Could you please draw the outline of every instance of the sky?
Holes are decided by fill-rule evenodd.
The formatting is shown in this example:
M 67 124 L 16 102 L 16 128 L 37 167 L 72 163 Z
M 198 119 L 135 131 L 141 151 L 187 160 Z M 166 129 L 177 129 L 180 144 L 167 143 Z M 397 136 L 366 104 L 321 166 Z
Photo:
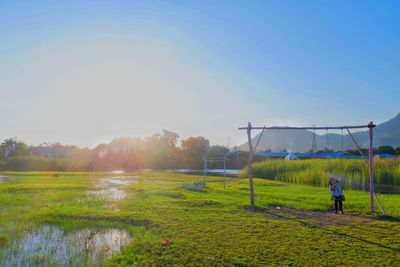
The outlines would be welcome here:
M 100 143 L 109 142 L 115 137 L 135 136 L 146 137 L 165 129 L 177 132 L 183 140 L 191 136 L 205 136 L 214 144 L 239 145 L 246 141 L 246 133 L 237 129 L 251 121 L 255 126 L 272 125 L 313 126 L 365 124 L 371 120 L 379 124 L 399 114 L 400 80 L 400 1 L 325 1 L 321 0 L 307 1 L 282 0 L 270 1 L 29 1 L 0 1 L 0 140 L 14 136 L 32 145 L 57 142 L 93 147 Z

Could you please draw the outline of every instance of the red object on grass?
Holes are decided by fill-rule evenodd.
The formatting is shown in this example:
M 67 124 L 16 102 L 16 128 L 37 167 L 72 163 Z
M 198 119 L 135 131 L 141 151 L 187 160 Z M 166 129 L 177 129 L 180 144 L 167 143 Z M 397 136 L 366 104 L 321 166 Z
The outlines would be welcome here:
M 167 240 L 163 240 L 162 243 L 163 246 L 168 246 L 170 244 L 170 240 L 166 239 Z

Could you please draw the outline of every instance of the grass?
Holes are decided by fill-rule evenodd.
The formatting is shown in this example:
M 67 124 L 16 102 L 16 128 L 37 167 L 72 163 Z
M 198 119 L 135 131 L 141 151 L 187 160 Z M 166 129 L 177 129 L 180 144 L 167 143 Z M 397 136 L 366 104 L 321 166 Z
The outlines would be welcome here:
M 336 265 L 373 266 L 395 266 L 400 264 L 400 195 L 383 195 L 381 199 L 390 217 L 385 219 L 376 214 L 369 214 L 368 193 L 355 190 L 346 190 L 345 212 L 353 215 L 331 215 L 332 205 L 327 188 L 304 185 L 297 185 L 255 178 L 256 211 L 249 211 L 248 183 L 247 179 L 229 179 L 228 187 L 224 190 L 222 178 L 211 177 L 204 192 L 189 191 L 181 185 L 195 181 L 197 177 L 170 173 L 135 173 L 134 182 L 123 188 L 129 193 L 128 197 L 118 203 L 118 209 L 111 208 L 106 202 L 86 197 L 86 191 L 94 188 L 99 178 L 107 174 L 97 173 L 11 173 L 9 182 L 0 184 L 0 245 L 7 246 L 8 242 L 22 234 L 23 230 L 47 223 L 60 225 L 68 231 L 88 227 L 110 227 L 127 229 L 132 235 L 132 242 L 119 254 L 110 259 L 107 266 L 278 266 L 286 265 L 299 266 L 332 266 Z M 161 246 L 164 239 L 172 240 L 169 246 Z
M 253 164 L 253 172 L 255 177 L 259 177 L 296 184 L 320 186 L 327 186 L 328 182 L 327 174 L 330 173 L 344 177 L 343 181 L 348 188 L 355 189 L 367 189 L 368 185 L 368 166 L 364 159 L 311 159 L 309 160 L 294 160 L 290 161 L 282 160 L 267 160 Z M 400 192 L 400 159 L 374 159 L 374 174 L 376 186 L 378 191 L 389 192 Z M 247 176 L 247 170 L 245 169 L 241 176 Z

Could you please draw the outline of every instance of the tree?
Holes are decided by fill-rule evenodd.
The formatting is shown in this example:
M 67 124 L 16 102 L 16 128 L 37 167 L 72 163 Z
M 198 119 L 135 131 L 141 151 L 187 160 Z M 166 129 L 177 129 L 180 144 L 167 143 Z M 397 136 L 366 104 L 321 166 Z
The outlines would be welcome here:
M 206 154 L 209 149 L 210 145 L 209 144 L 209 140 L 203 137 L 199 136 L 197 137 L 190 137 L 182 142 L 181 148 L 182 150 L 182 155 L 184 160 L 184 164 L 185 168 L 193 168 L 198 169 L 202 168 L 203 164 L 203 158 Z
M 229 152 L 229 149 L 227 147 L 220 145 L 212 145 L 214 146 L 210 146 L 210 147 L 206 153 L 206 154 L 208 158 L 223 159 L 225 155 Z M 223 162 L 219 161 L 220 162 L 212 162 L 211 165 L 214 168 L 223 168 Z M 228 158 L 227 160 L 229 160 Z
M 94 170 L 114 170 L 121 169 L 126 170 L 139 169 L 144 168 L 144 161 L 147 156 L 147 152 L 145 149 L 146 145 L 145 141 L 139 138 L 126 137 L 114 138 L 110 144 L 102 144 L 96 147 L 92 152 L 91 157 L 94 158 L 93 162 L 93 166 Z
M 364 156 L 368 156 L 369 150 L 366 148 L 360 148 L 360 149 L 362 153 L 362 155 L 361 155 L 360 151 L 356 148 L 352 149 L 354 150 L 346 150 L 347 153 L 354 155 L 360 156 L 364 155 Z M 373 152 L 376 153 L 376 151 Z
M 25 156 L 29 155 L 29 153 L 28 146 L 23 142 L 16 139 L 18 138 L 11 138 L 4 140 L 2 144 L 0 146 L 0 159 L 5 159 L 12 156 Z
M 220 145 L 212 145 L 214 146 L 210 146 L 209 150 L 208 148 L 207 156 L 212 157 L 222 157 L 229 152 L 229 149 L 227 147 Z
M 389 154 L 394 155 L 395 153 L 395 149 L 391 146 L 379 146 L 378 149 L 378 153 L 381 154 Z
M 335 151 L 330 149 L 326 147 L 325 146 L 324 150 L 320 150 L 316 153 L 318 154 L 323 153 L 332 153 Z
M 178 167 L 179 163 L 179 150 L 177 146 L 176 146 L 179 136 L 177 133 L 170 131 L 164 129 L 162 133 L 157 133 L 151 136 L 146 139 L 146 148 L 147 154 L 146 161 L 149 168 L 161 169 L 174 168 Z
M 179 136 L 177 133 L 163 129 L 163 131 L 161 135 L 161 140 L 167 144 L 172 148 L 175 148 L 178 140 Z

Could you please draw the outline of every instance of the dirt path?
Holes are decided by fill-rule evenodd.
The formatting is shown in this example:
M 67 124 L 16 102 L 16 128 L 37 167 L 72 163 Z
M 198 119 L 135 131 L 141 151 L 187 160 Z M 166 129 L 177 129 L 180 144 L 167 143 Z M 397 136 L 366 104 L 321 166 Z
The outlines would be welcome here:
M 394 242 L 388 242 L 387 239 L 384 243 L 379 239 L 377 240 L 364 235 L 365 230 L 370 224 L 376 226 L 376 222 L 383 221 L 378 218 L 375 218 L 355 215 L 351 214 L 336 214 L 331 211 L 324 211 L 320 212 L 303 210 L 284 207 L 277 207 L 263 210 L 269 218 L 280 220 L 289 220 L 297 222 L 305 226 L 305 227 L 316 228 L 336 235 L 340 235 L 344 237 L 362 242 L 399 253 L 400 249 L 399 245 L 394 245 Z M 397 232 L 389 225 L 394 222 L 390 220 L 385 220 L 387 224 L 385 228 L 380 228 L 381 231 L 385 229 L 385 233 L 380 233 L 384 239 L 391 235 L 396 236 Z M 394 224 L 398 224 L 398 220 L 395 220 Z M 337 226 L 343 226 L 338 229 Z
M 352 223 L 366 223 L 374 220 L 371 218 L 349 214 L 336 214 L 330 211 L 323 211 L 321 212 L 296 209 L 284 207 L 276 207 L 274 208 L 266 209 L 265 212 L 270 217 L 275 219 L 288 220 L 301 221 L 311 223 L 321 227 L 330 226 L 339 226 L 348 225 Z

